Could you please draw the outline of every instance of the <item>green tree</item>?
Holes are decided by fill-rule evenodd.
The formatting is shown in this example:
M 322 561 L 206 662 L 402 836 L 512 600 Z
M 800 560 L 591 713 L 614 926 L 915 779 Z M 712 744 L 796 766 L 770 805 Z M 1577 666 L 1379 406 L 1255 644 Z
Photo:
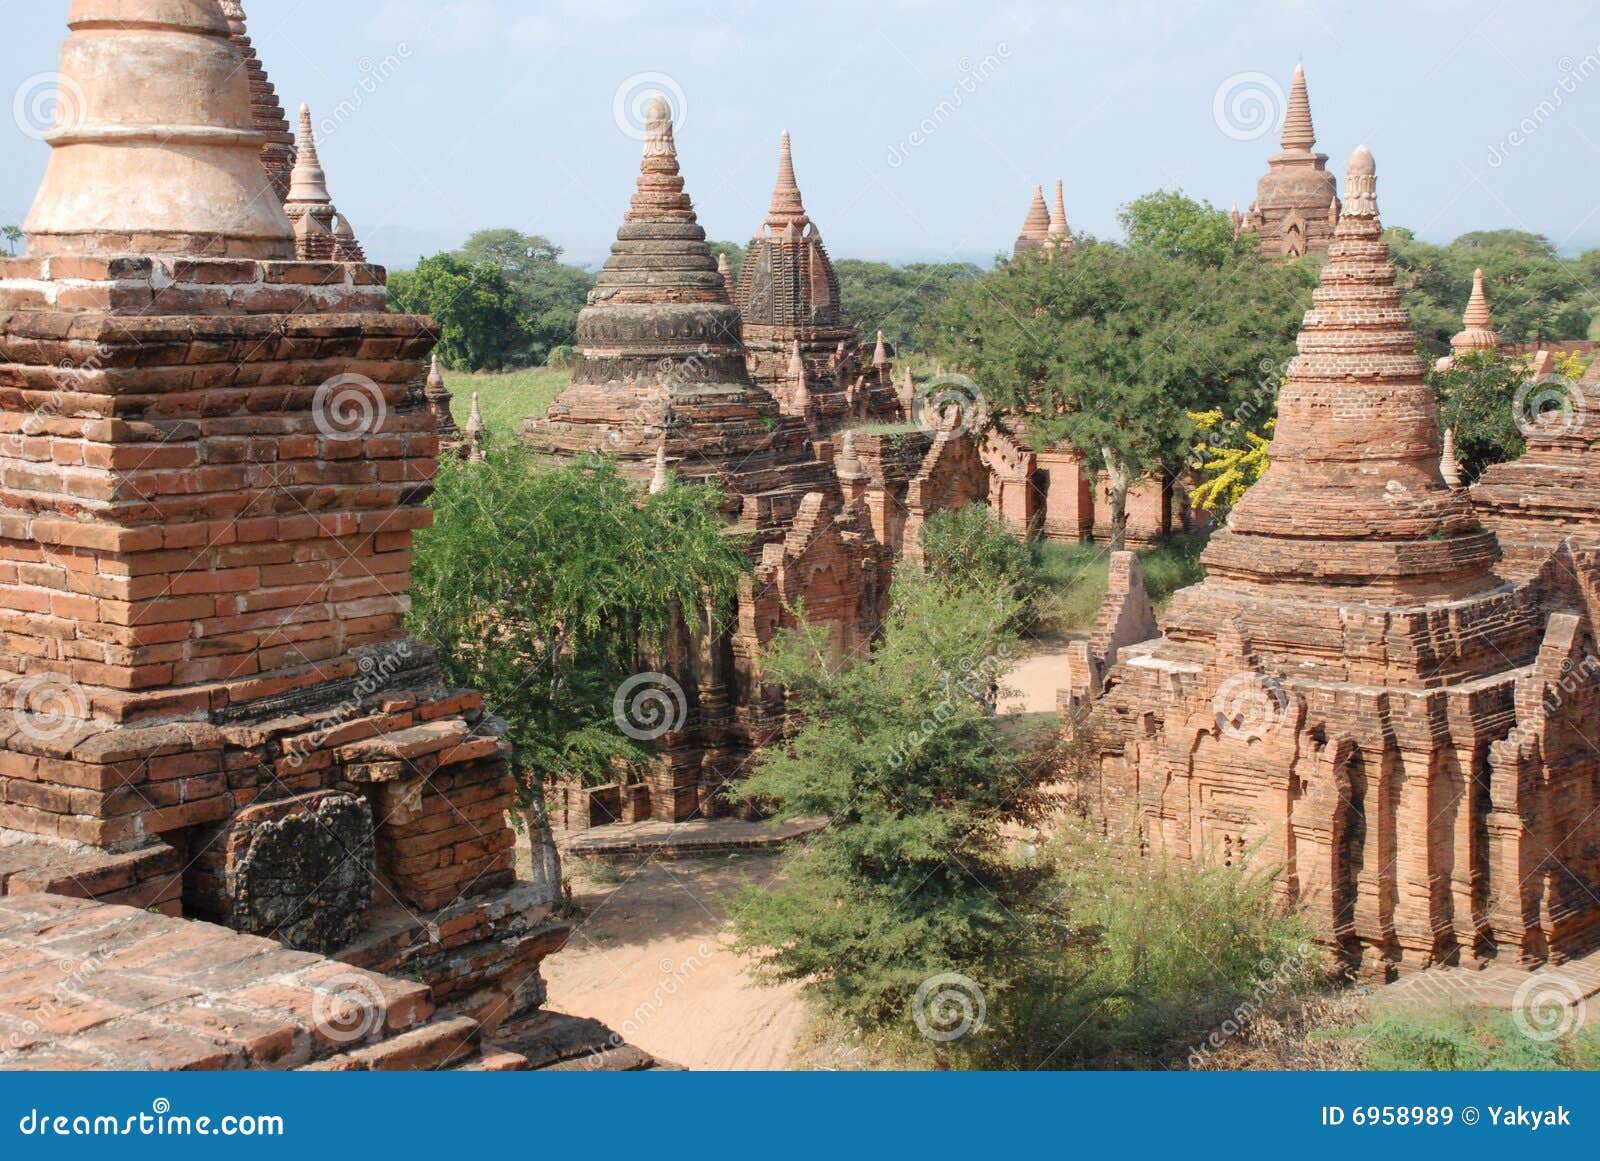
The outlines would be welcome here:
M 0 227 L 0 235 L 6 243 L 10 254 L 16 257 L 20 243 L 24 240 L 24 234 L 20 227 L 14 224 L 10 224 Z
M 1019 616 L 1029 616 L 1040 589 L 1039 575 L 1030 546 L 1018 538 L 998 515 L 985 504 L 979 503 L 961 509 L 936 513 L 922 528 L 919 535 L 924 567 L 939 583 L 952 590 L 984 594 L 1020 603 Z
M 913 994 L 931 977 L 960 972 L 988 988 L 1004 986 L 1016 970 L 1007 953 L 1028 930 L 1025 903 L 1042 874 L 1006 859 L 1000 840 L 1001 824 L 1026 815 L 1044 766 L 1008 736 L 985 702 L 989 682 L 1007 668 L 1017 639 L 1004 627 L 1016 608 L 987 594 L 953 591 L 907 569 L 897 578 L 884 638 L 869 658 L 845 669 L 832 664 L 825 633 L 811 628 L 784 635 L 765 658 L 766 678 L 784 684 L 800 723 L 787 745 L 767 750 L 743 793 L 783 818 L 826 816 L 831 820 L 774 885 L 746 888 L 736 903 L 736 943 L 756 958 L 761 979 L 796 981 L 834 1010 L 871 1027 L 910 1028 Z
M 1177 191 L 1160 190 L 1137 199 L 1122 208 L 1118 216 L 1131 249 L 1152 252 L 1168 258 L 1188 260 L 1219 268 L 1250 250 L 1259 249 L 1259 238 L 1253 233 L 1237 234 L 1227 213 L 1217 209 L 1208 202 L 1198 202 Z
M 981 273 L 980 268 L 970 263 L 915 263 L 902 266 L 848 259 L 834 262 L 840 284 L 841 304 L 846 319 L 859 329 L 864 339 L 872 340 L 880 329 L 888 342 L 901 351 L 919 344 L 922 320 L 954 287 L 971 281 Z
M 402 312 L 431 315 L 440 328 L 442 337 L 437 349 L 441 363 L 450 370 L 497 370 L 516 365 L 517 355 L 526 349 L 527 339 L 518 310 L 518 299 L 503 270 L 493 263 L 470 264 L 451 254 L 440 254 L 420 261 L 415 270 L 393 272 L 388 286 L 392 304 Z
M 1310 296 L 1314 273 L 1305 264 L 1271 265 L 1252 252 L 1217 268 L 1106 243 L 1082 242 L 1052 258 L 1030 255 L 953 292 L 928 320 L 936 351 L 947 366 L 973 376 L 992 411 L 1030 415 L 1030 426 L 1045 439 L 1067 441 L 1092 467 L 1106 472 L 1111 484 L 1112 547 L 1124 546 L 1128 487 L 1144 476 L 1177 477 L 1192 454 L 1198 432 L 1192 414 L 1220 410 L 1227 415 L 1268 413 Z
M 1506 343 L 1556 342 L 1586 338 L 1600 302 L 1594 278 L 1584 260 L 1564 260 L 1545 237 L 1516 230 L 1484 231 L 1465 234 L 1443 247 L 1419 241 L 1410 230 L 1396 228 L 1386 231 L 1413 319 L 1427 353 L 1439 356 L 1448 352 L 1450 338 L 1460 331 L 1475 269 L 1483 268 L 1496 331 Z
M 731 242 L 711 241 L 709 245 L 712 251 L 713 257 L 726 256 L 730 269 L 731 289 L 739 280 L 745 255 L 745 248 Z
M 513 360 L 518 365 L 544 364 L 553 348 L 575 345 L 577 317 L 596 281 L 589 271 L 560 262 L 564 250 L 541 236 L 524 234 L 512 229 L 494 229 L 475 232 L 454 255 L 471 265 L 490 263 L 501 268 L 515 296 L 523 341 Z
M 545 778 L 607 782 L 622 768 L 638 768 L 650 758 L 648 746 L 624 732 L 615 718 L 614 697 L 638 668 L 641 653 L 661 643 L 673 622 L 673 608 L 727 608 L 748 566 L 740 541 L 727 533 L 714 489 L 676 486 L 649 497 L 622 478 L 610 462 L 598 458 L 557 470 L 539 470 L 525 450 L 514 446 L 477 465 L 443 459 L 434 500 L 435 525 L 417 536 L 411 621 L 416 634 L 439 645 L 447 676 L 457 686 L 480 689 L 490 710 L 504 717 L 536 851 L 544 851 L 540 872 L 548 888 L 560 885 L 546 811 Z

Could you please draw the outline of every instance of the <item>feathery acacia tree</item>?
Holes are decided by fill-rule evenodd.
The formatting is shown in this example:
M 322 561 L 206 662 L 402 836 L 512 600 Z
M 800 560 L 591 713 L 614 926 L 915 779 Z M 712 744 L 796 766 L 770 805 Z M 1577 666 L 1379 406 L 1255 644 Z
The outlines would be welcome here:
M 682 485 L 648 497 L 618 474 L 612 462 L 597 457 L 558 469 L 540 469 L 525 450 L 513 447 L 475 464 L 444 460 L 433 502 L 435 526 L 417 535 L 411 625 L 416 634 L 438 645 L 448 678 L 463 687 L 481 690 L 490 711 L 504 718 L 536 854 L 543 840 L 544 866 L 535 868 L 552 890 L 560 883 L 546 812 L 546 778 L 609 782 L 621 767 L 641 767 L 652 752 L 621 729 L 613 711 L 615 693 L 636 672 L 640 654 L 664 642 L 678 608 L 728 608 L 748 565 L 740 540 L 726 530 L 715 489 Z
M 1062 254 L 1024 256 L 957 290 L 938 307 L 929 325 L 944 364 L 974 376 L 992 410 L 1028 415 L 1032 429 L 1044 440 L 1064 440 L 1111 481 L 1113 548 L 1123 547 L 1129 486 L 1149 474 L 1173 479 L 1193 452 L 1197 430 L 1191 414 L 1219 410 L 1231 415 L 1274 389 L 1306 308 L 1314 275 L 1298 264 L 1269 264 L 1248 251 L 1219 266 L 1106 243 L 1081 242 Z

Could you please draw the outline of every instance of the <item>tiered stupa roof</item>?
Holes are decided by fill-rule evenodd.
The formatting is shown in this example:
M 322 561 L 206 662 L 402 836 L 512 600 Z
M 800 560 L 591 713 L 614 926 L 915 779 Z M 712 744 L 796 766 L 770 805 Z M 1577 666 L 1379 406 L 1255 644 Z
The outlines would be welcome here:
M 1442 447 L 1435 403 L 1386 244 L 1381 239 L 1372 155 L 1363 146 L 1350 158 L 1346 206 L 1279 402 L 1279 417 L 1269 472 L 1243 499 L 1205 556 L 1214 583 L 1244 586 L 1300 586 L 1329 596 L 1359 586 L 1365 599 L 1407 604 L 1469 595 L 1496 585 L 1489 571 L 1498 554 L 1493 537 L 1477 523 L 1464 497 L 1448 489 L 1440 474 Z
M 900 406 L 891 382 L 867 366 L 857 331 L 843 316 L 838 278 L 817 227 L 808 214 L 795 176 L 791 137 L 786 131 L 780 137 L 778 170 L 768 214 L 746 253 L 733 298 L 739 309 L 751 372 L 756 382 L 779 399 L 787 413 L 806 419 L 814 435 L 826 436 L 852 420 L 880 420 L 897 418 Z M 792 364 L 797 350 L 806 375 L 796 377 Z
M 243 59 L 250 89 L 254 126 L 263 135 L 262 160 L 276 195 L 281 201 L 287 197 L 296 153 L 295 139 L 280 101 L 248 34 L 246 17 L 241 0 L 221 0 L 221 7 L 229 25 L 231 36 Z
M 1015 243 L 1013 254 L 1016 258 L 1027 252 L 1044 248 L 1048 244 L 1052 222 L 1049 209 L 1046 203 L 1042 185 L 1036 187 L 1021 231 Z
M 1327 169 L 1328 155 L 1315 151 L 1316 138 L 1303 66 L 1296 66 L 1281 138 L 1282 153 L 1270 159 L 1268 173 L 1259 181 L 1257 198 L 1241 221 L 1242 226 L 1260 234 L 1264 253 L 1274 256 L 1297 257 L 1327 249 L 1340 213 L 1336 176 Z
M 812 459 L 805 424 L 781 415 L 778 402 L 748 377 L 739 310 L 731 301 L 681 176 L 668 103 L 658 96 L 647 107 L 647 139 L 636 190 L 612 250 L 578 322 L 579 357 L 571 386 L 558 397 L 545 418 L 530 419 L 524 437 L 537 449 L 562 458 L 597 449 L 616 456 L 627 474 L 648 482 L 663 445 L 683 481 L 714 480 L 734 497 L 826 487 L 826 466 Z

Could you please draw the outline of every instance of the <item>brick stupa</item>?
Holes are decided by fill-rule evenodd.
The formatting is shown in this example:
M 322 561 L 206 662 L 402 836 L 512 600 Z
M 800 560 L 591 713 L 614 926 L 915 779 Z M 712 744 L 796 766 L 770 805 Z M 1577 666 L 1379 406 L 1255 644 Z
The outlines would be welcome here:
M 507 753 L 476 693 L 449 687 L 430 648 L 405 632 L 413 531 L 425 527 L 438 442 L 432 417 L 411 402 L 436 338 L 428 320 L 387 312 L 383 269 L 361 263 L 295 261 L 295 235 L 263 165 L 247 67 L 217 0 L 73 0 L 60 72 L 84 93 L 85 119 L 49 133 L 50 163 L 27 225 L 28 255 L 0 263 L 0 695 L 10 710 L 0 730 L 0 895 L 50 893 L 198 918 L 429 985 L 431 1000 L 469 1019 L 472 1040 L 525 1017 L 543 998 L 537 964 L 567 936 L 548 895 L 516 882 Z M 260 961 L 196 960 L 219 993 L 317 962 L 257 938 L 236 945 Z M 174 972 L 203 939 L 173 930 Z M 239 1028 L 249 1024 L 238 997 L 216 1007 Z
M 1276 257 L 1296 258 L 1328 250 L 1340 212 L 1336 175 L 1327 169 L 1328 155 L 1315 151 L 1316 138 L 1311 115 L 1304 68 L 1296 66 L 1281 138 L 1282 153 L 1269 159 L 1269 169 L 1259 182 L 1256 199 L 1236 225 L 1260 236 L 1263 254 Z
M 823 438 L 851 423 L 892 422 L 900 417 L 900 402 L 893 383 L 893 370 L 882 347 L 863 348 L 856 328 L 848 323 L 842 311 L 838 279 L 818 229 L 806 213 L 794 170 L 789 133 L 781 135 L 779 169 L 768 215 L 746 254 L 733 298 L 739 308 L 752 379 L 781 401 L 786 413 L 804 419 L 812 433 Z
M 1350 161 L 1345 208 L 1282 395 L 1271 469 L 1246 495 L 1206 553 L 1207 580 L 1174 596 L 1155 639 L 1077 652 L 1068 699 L 1096 723 L 1102 814 L 1129 845 L 1196 863 L 1251 861 L 1275 871 L 1285 900 L 1298 903 L 1348 963 L 1378 972 L 1495 955 L 1526 962 L 1573 953 L 1591 943 L 1600 917 L 1600 760 L 1585 740 L 1600 728 L 1592 614 L 1600 599 L 1593 558 L 1556 545 L 1531 583 L 1519 588 L 1496 576 L 1497 540 L 1440 476 L 1441 444 L 1436 412 L 1378 221 L 1372 155 L 1361 148 Z M 1103 622 L 1127 624 L 1143 593 L 1113 591 Z
M 222 0 L 221 7 L 229 23 L 230 33 L 243 61 L 248 76 L 254 129 L 263 136 L 262 161 L 268 172 L 273 190 L 280 201 L 287 199 L 296 153 L 296 143 L 278 96 L 256 52 L 247 28 L 247 19 L 240 0 Z
M 1027 253 L 1042 250 L 1048 246 L 1050 238 L 1051 218 L 1042 185 L 1036 188 L 1021 230 L 1014 244 L 1013 257 L 1018 259 Z
M 749 377 L 740 319 L 683 184 L 667 101 L 657 96 L 647 105 L 647 138 L 636 193 L 578 326 L 580 353 L 572 383 L 543 416 L 527 421 L 523 439 L 536 451 L 560 463 L 593 451 L 609 455 L 644 489 L 665 479 L 716 484 L 724 494 L 731 531 L 747 534 L 756 567 L 728 631 L 712 631 L 702 618 L 690 616 L 662 661 L 689 698 L 685 728 L 663 739 L 661 768 L 643 785 L 571 790 L 564 817 L 571 828 L 619 818 L 677 821 L 722 810 L 719 791 L 777 731 L 782 719 L 782 691 L 766 688 L 760 680 L 760 652 L 780 629 L 793 623 L 797 599 L 804 598 L 808 621 L 827 626 L 840 659 L 864 649 L 879 629 L 887 587 L 888 556 L 856 513 L 844 513 L 841 489 L 831 466 L 816 456 L 808 426 Z M 781 182 L 776 210 L 784 215 L 785 229 L 805 216 L 798 195 Z

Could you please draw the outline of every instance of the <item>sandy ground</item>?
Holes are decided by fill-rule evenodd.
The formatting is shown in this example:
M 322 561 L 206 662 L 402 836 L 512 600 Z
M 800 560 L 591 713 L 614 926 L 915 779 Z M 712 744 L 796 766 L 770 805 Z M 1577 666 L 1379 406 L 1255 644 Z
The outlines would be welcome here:
M 1067 685 L 1068 641 L 1039 641 L 1003 682 L 1008 695 L 1002 698 L 999 708 L 1002 714 L 1011 715 L 1056 714 L 1058 692 Z
M 567 947 L 544 963 L 552 1009 L 600 1020 L 634 1044 L 664 1060 L 697 1070 L 780 1070 L 788 1067 L 805 1023 L 805 1010 L 794 987 L 759 988 L 747 977 L 742 959 L 729 950 L 726 929 L 727 897 L 743 883 L 769 881 L 782 865 L 782 852 L 679 861 L 652 860 L 619 864 L 620 884 L 594 882 L 572 865 L 575 896 L 584 912 Z
M 795 987 L 761 988 L 748 979 L 744 961 L 729 949 L 726 918 L 729 896 L 743 883 L 769 881 L 781 870 L 784 852 L 682 860 L 651 859 L 617 864 L 614 874 L 591 877 L 576 860 L 567 867 L 582 914 L 569 945 L 544 963 L 552 1009 L 603 1021 L 630 1042 L 660 1058 L 695 1070 L 779 1070 L 793 1066 L 807 1016 Z M 1032 651 L 1003 683 L 1013 694 L 1002 702 L 1002 712 L 1014 715 L 1054 714 L 1057 692 L 1065 682 L 1065 642 L 1049 642 Z

